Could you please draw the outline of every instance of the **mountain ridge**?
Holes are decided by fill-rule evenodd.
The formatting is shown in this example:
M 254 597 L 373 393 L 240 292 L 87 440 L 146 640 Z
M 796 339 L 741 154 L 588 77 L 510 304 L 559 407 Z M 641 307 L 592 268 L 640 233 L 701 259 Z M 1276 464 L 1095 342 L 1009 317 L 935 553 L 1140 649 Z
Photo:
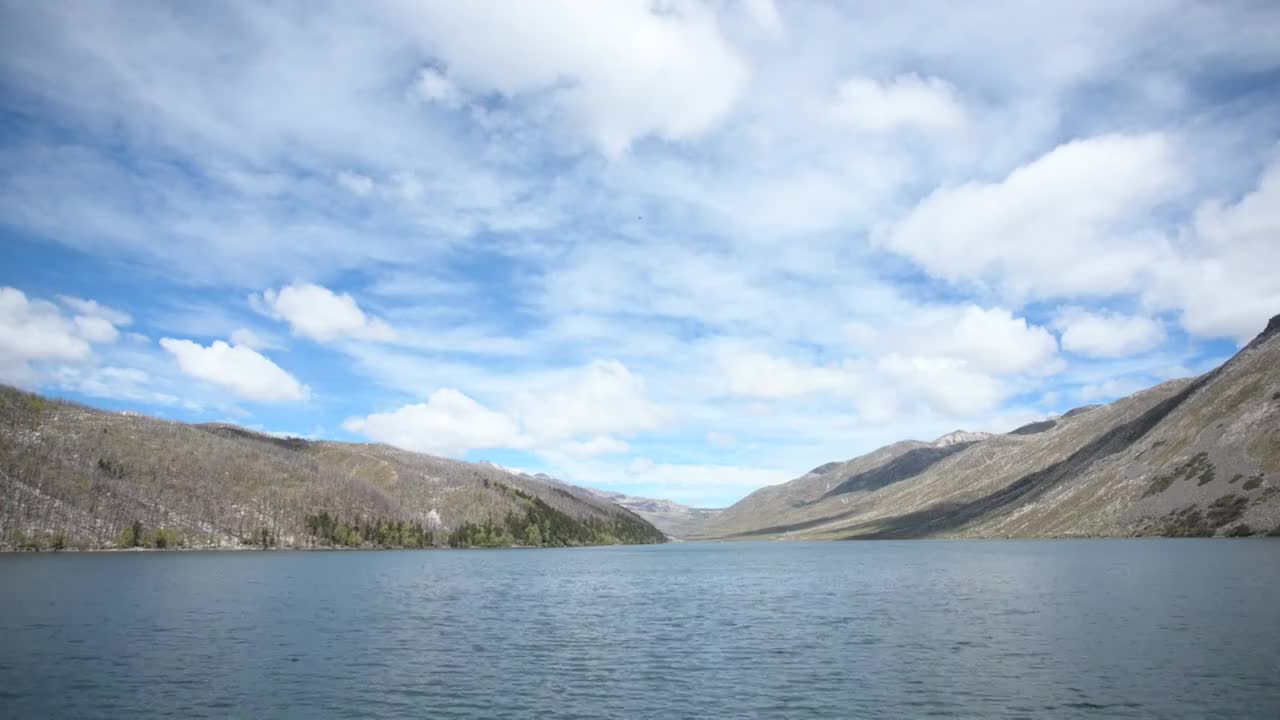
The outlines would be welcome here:
M 959 448 L 942 454 L 938 442 L 900 441 L 844 462 L 827 463 L 789 482 L 760 489 L 696 528 L 694 537 L 737 539 L 811 539 L 945 537 L 1060 537 L 1156 535 L 1256 535 L 1280 532 L 1280 319 L 1276 315 L 1256 338 L 1216 369 L 1197 377 L 1168 381 L 1105 405 L 1086 406 L 997 435 L 970 440 L 960 435 Z
M 188 424 L 96 409 L 0 386 L 0 548 L 105 548 L 127 546 L 225 548 L 246 547 L 436 547 L 580 545 L 666 541 L 660 531 L 629 510 L 576 487 L 546 481 L 493 466 L 414 453 L 385 445 L 320 441 L 277 436 L 222 423 Z

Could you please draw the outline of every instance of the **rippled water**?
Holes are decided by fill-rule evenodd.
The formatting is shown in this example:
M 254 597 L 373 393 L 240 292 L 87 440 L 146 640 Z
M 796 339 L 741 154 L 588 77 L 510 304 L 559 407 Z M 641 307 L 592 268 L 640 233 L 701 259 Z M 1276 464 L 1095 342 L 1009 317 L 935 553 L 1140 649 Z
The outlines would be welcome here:
M 1272 541 L 1137 541 L 738 543 L 525 551 L 431 551 L 314 553 L 139 553 L 0 556 L 0 715 L 12 717 L 530 717 L 632 718 L 709 717 L 1280 717 L 1280 543 Z

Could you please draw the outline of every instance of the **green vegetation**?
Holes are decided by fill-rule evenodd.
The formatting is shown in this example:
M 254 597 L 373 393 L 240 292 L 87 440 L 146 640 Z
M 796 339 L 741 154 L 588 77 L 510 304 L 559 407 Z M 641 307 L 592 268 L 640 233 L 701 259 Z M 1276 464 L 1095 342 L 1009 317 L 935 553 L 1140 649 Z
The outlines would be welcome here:
M 1199 452 L 1168 475 L 1156 477 L 1143 495 L 1144 499 L 1161 493 L 1168 489 L 1175 481 L 1187 479 L 1197 479 L 1197 485 L 1202 486 L 1212 481 L 1215 477 L 1214 464 L 1208 460 L 1207 452 Z
M 1252 529 L 1247 524 L 1241 523 L 1240 524 L 1233 526 L 1223 533 L 1223 537 L 1247 537 L 1253 534 Z
M 139 547 L 144 545 L 144 530 L 141 521 L 135 520 L 132 524 L 125 528 L 116 541 L 116 546 L 122 548 L 132 548 Z
M 1253 475 L 1242 486 L 1242 490 L 1253 490 L 1261 486 L 1262 478 L 1260 475 Z
M 426 548 L 434 545 L 434 534 L 418 522 L 380 518 L 369 520 L 356 519 L 349 522 L 341 520 L 338 516 L 325 512 L 307 515 L 303 520 L 307 533 L 321 541 L 325 545 L 336 547 Z
M 1280 487 L 1270 486 L 1263 490 L 1260 494 L 1253 499 L 1252 504 L 1255 505 L 1261 504 L 1267 501 L 1272 497 L 1280 493 Z
M 492 483 L 494 487 L 514 497 L 523 509 L 523 513 L 509 512 L 501 522 L 464 523 L 449 534 L 448 543 L 451 547 L 568 546 L 665 542 L 665 538 L 654 528 L 638 518 L 629 514 L 616 516 L 607 520 L 592 518 L 579 520 L 552 507 L 540 498 L 500 483 Z
M 162 549 L 182 547 L 185 543 L 182 537 L 176 530 L 165 528 L 156 528 L 150 535 L 150 546 L 157 549 Z
M 1238 521 L 1248 506 L 1248 498 L 1229 494 L 1218 498 L 1202 513 L 1198 507 L 1191 505 L 1169 513 L 1158 522 L 1155 529 L 1159 535 L 1170 537 L 1212 537 L 1217 529 Z M 1252 534 L 1246 525 L 1241 524 L 1229 530 L 1224 534 L 1231 536 L 1242 528 Z
M 1163 518 L 1157 529 L 1158 534 L 1167 537 L 1209 537 L 1213 535 L 1213 529 L 1208 525 L 1199 509 L 1194 506 L 1189 506 L 1177 511 L 1171 512 Z
M 164 549 L 182 547 L 185 543 L 181 534 L 176 530 L 162 527 L 147 531 L 141 521 L 135 520 L 122 531 L 116 539 L 115 546 L 119 548 L 129 548 L 148 547 L 158 549 Z
M 1211 527 L 1218 528 L 1238 520 L 1248 506 L 1248 497 L 1238 497 L 1232 493 L 1220 497 L 1211 503 L 1206 513 L 1206 519 Z

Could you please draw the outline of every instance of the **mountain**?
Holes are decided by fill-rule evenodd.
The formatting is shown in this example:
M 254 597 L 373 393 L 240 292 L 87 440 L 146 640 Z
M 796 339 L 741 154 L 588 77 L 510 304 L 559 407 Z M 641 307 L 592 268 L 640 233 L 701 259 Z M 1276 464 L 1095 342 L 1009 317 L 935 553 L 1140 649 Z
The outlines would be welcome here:
M 109 547 L 127 545 L 207 547 L 276 546 L 315 547 L 569 545 L 664 542 L 664 535 L 636 514 L 588 491 L 497 468 L 409 452 L 381 445 L 323 442 L 268 435 L 225 424 L 192 425 L 93 409 L 0 386 L 0 547 Z
M 589 491 L 633 512 L 653 525 L 670 538 L 683 539 L 696 535 L 705 524 L 721 510 L 715 509 L 697 508 L 680 504 L 669 500 L 632 496 L 620 493 L 600 490 Z
M 1104 406 L 1088 406 L 999 435 L 954 432 L 932 443 L 909 441 L 895 443 L 849 461 L 824 464 L 790 482 L 761 489 L 705 521 L 690 533 L 697 538 L 800 539 L 966 537 L 1184 536 L 1280 534 L 1280 319 L 1278 315 L 1258 337 L 1222 366 L 1200 377 L 1167 382 Z

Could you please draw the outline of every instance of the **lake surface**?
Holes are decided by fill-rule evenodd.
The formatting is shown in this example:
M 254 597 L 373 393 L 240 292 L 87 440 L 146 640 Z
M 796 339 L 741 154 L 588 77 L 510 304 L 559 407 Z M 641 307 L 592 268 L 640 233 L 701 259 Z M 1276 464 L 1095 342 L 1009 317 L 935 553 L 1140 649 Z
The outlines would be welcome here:
M 1280 717 L 1280 542 L 1264 540 L 1105 540 L 812 543 L 736 543 L 542 550 L 355 552 L 135 553 L 0 555 L 0 717 L 534 717 L 589 718 L 870 717 Z

